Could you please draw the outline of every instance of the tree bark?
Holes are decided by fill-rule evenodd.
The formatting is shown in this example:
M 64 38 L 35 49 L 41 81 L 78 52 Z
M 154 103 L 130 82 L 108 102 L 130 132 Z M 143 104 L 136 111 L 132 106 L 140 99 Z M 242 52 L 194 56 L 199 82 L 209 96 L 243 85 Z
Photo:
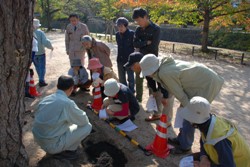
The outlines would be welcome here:
M 202 34 L 202 42 L 201 40 L 202 46 L 202 52 L 208 52 L 208 46 L 207 48 L 208 44 L 208 36 L 209 32 L 210 16 L 210 12 L 209 10 L 205 10 L 204 17 L 204 22 Z
M 24 107 L 24 85 L 31 58 L 32 32 L 33 10 L 34 0 L 2 0 L 0 4 L 0 23 L 1 21 L 0 31 L 0 101 L 0 166 L 8 167 L 11 166 L 18 166 L 23 167 L 28 166 L 28 157 L 22 142 L 22 131 Z

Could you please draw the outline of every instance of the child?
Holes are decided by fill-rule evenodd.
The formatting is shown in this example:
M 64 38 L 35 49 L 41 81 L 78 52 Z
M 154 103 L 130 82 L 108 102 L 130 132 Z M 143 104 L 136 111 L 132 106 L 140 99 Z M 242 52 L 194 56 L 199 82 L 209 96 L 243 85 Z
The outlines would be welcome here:
M 37 39 L 36 39 L 38 43 L 38 50 L 35 54 L 33 61 L 37 72 L 39 77 L 39 86 L 41 87 L 49 85 L 45 82 L 44 76 L 45 78 L 46 68 L 46 62 L 45 47 L 46 47 L 52 50 L 54 49 L 50 41 L 45 35 L 45 34 L 42 30 L 38 29 L 41 25 L 39 20 L 37 19 L 33 19 L 33 26 L 35 30 L 34 32 Z
M 71 61 L 71 66 L 73 66 L 69 69 L 68 74 L 69 75 L 73 77 L 75 85 L 71 95 L 74 96 L 76 94 L 76 90 L 79 86 L 81 90 L 85 91 L 89 91 L 88 88 L 90 87 L 91 83 L 91 82 L 88 78 L 88 74 L 86 70 L 81 64 L 81 60 L 80 59 L 76 59 Z
M 103 84 L 105 81 L 111 78 L 115 78 L 113 79 L 118 80 L 117 76 L 114 71 L 110 68 L 102 65 L 99 60 L 98 58 L 93 58 L 89 60 L 88 69 L 91 70 L 92 75 L 94 73 L 98 73 L 99 75 L 99 79 L 100 77 L 99 81 L 101 85 L 101 90 L 103 99 L 105 97 L 106 97 L 104 93 L 102 92 L 104 91 Z M 95 84 L 95 80 L 92 84 L 93 87 L 95 87 L 99 86 L 99 84 Z
M 104 86 L 104 92 L 107 97 L 103 100 L 103 105 L 106 110 L 107 114 L 116 118 L 120 120 L 123 120 L 129 117 L 132 121 L 135 120 L 135 116 L 139 111 L 140 109 L 139 104 L 130 89 L 126 86 L 122 84 L 117 82 L 115 79 L 112 78 L 105 81 Z

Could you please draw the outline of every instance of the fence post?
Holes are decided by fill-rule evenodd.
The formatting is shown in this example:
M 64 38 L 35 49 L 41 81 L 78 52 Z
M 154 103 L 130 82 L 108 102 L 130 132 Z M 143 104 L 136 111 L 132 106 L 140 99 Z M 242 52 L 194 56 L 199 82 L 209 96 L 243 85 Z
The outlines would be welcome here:
M 192 56 L 194 56 L 194 45 L 192 48 Z
M 175 53 L 175 44 L 173 44 L 172 51 L 172 53 Z
M 241 63 L 243 66 L 244 62 L 243 64 L 244 58 L 244 53 L 242 53 Z
M 217 54 L 218 50 L 215 50 L 215 61 L 217 58 Z

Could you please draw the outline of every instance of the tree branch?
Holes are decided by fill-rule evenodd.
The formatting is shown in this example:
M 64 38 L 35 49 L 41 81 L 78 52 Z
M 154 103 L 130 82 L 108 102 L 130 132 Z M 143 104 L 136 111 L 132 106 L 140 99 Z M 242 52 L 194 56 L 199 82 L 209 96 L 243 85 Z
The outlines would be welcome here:
M 242 12 L 249 11 L 250 9 L 250 8 L 246 8 L 248 9 L 237 10 L 239 11 L 225 13 L 221 13 L 211 16 L 210 19 L 212 19 L 216 17 L 219 17 L 231 14 L 241 13 Z
M 53 10 L 49 13 L 51 14 L 55 13 L 61 10 L 62 9 L 56 9 L 54 10 Z
M 222 5 L 226 4 L 227 2 L 228 4 L 228 0 L 226 0 L 218 4 L 214 7 L 213 7 L 210 9 L 211 11 L 221 6 Z

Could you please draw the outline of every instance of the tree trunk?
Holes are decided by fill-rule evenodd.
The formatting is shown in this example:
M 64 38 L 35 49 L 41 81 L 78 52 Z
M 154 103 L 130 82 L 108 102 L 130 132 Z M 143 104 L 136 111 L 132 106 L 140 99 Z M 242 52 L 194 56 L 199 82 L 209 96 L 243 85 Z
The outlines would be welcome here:
M 32 32 L 33 12 L 34 0 L 2 0 L 0 4 L 0 23 L 1 21 L 0 31 L 0 105 L 0 166 L 7 167 L 16 166 L 23 167 L 28 166 L 28 157 L 22 142 L 22 131 L 24 107 L 24 85 L 31 58 Z
M 52 30 L 51 23 L 51 15 L 50 2 L 51 1 L 47 0 L 47 7 L 46 11 L 47 25 L 48 26 L 47 29 L 48 27 L 47 31 L 48 31 Z
M 207 48 L 208 44 L 208 38 L 209 30 L 210 16 L 210 12 L 209 10 L 205 10 L 204 17 L 204 22 L 202 34 L 202 52 L 208 52 L 208 46 Z

